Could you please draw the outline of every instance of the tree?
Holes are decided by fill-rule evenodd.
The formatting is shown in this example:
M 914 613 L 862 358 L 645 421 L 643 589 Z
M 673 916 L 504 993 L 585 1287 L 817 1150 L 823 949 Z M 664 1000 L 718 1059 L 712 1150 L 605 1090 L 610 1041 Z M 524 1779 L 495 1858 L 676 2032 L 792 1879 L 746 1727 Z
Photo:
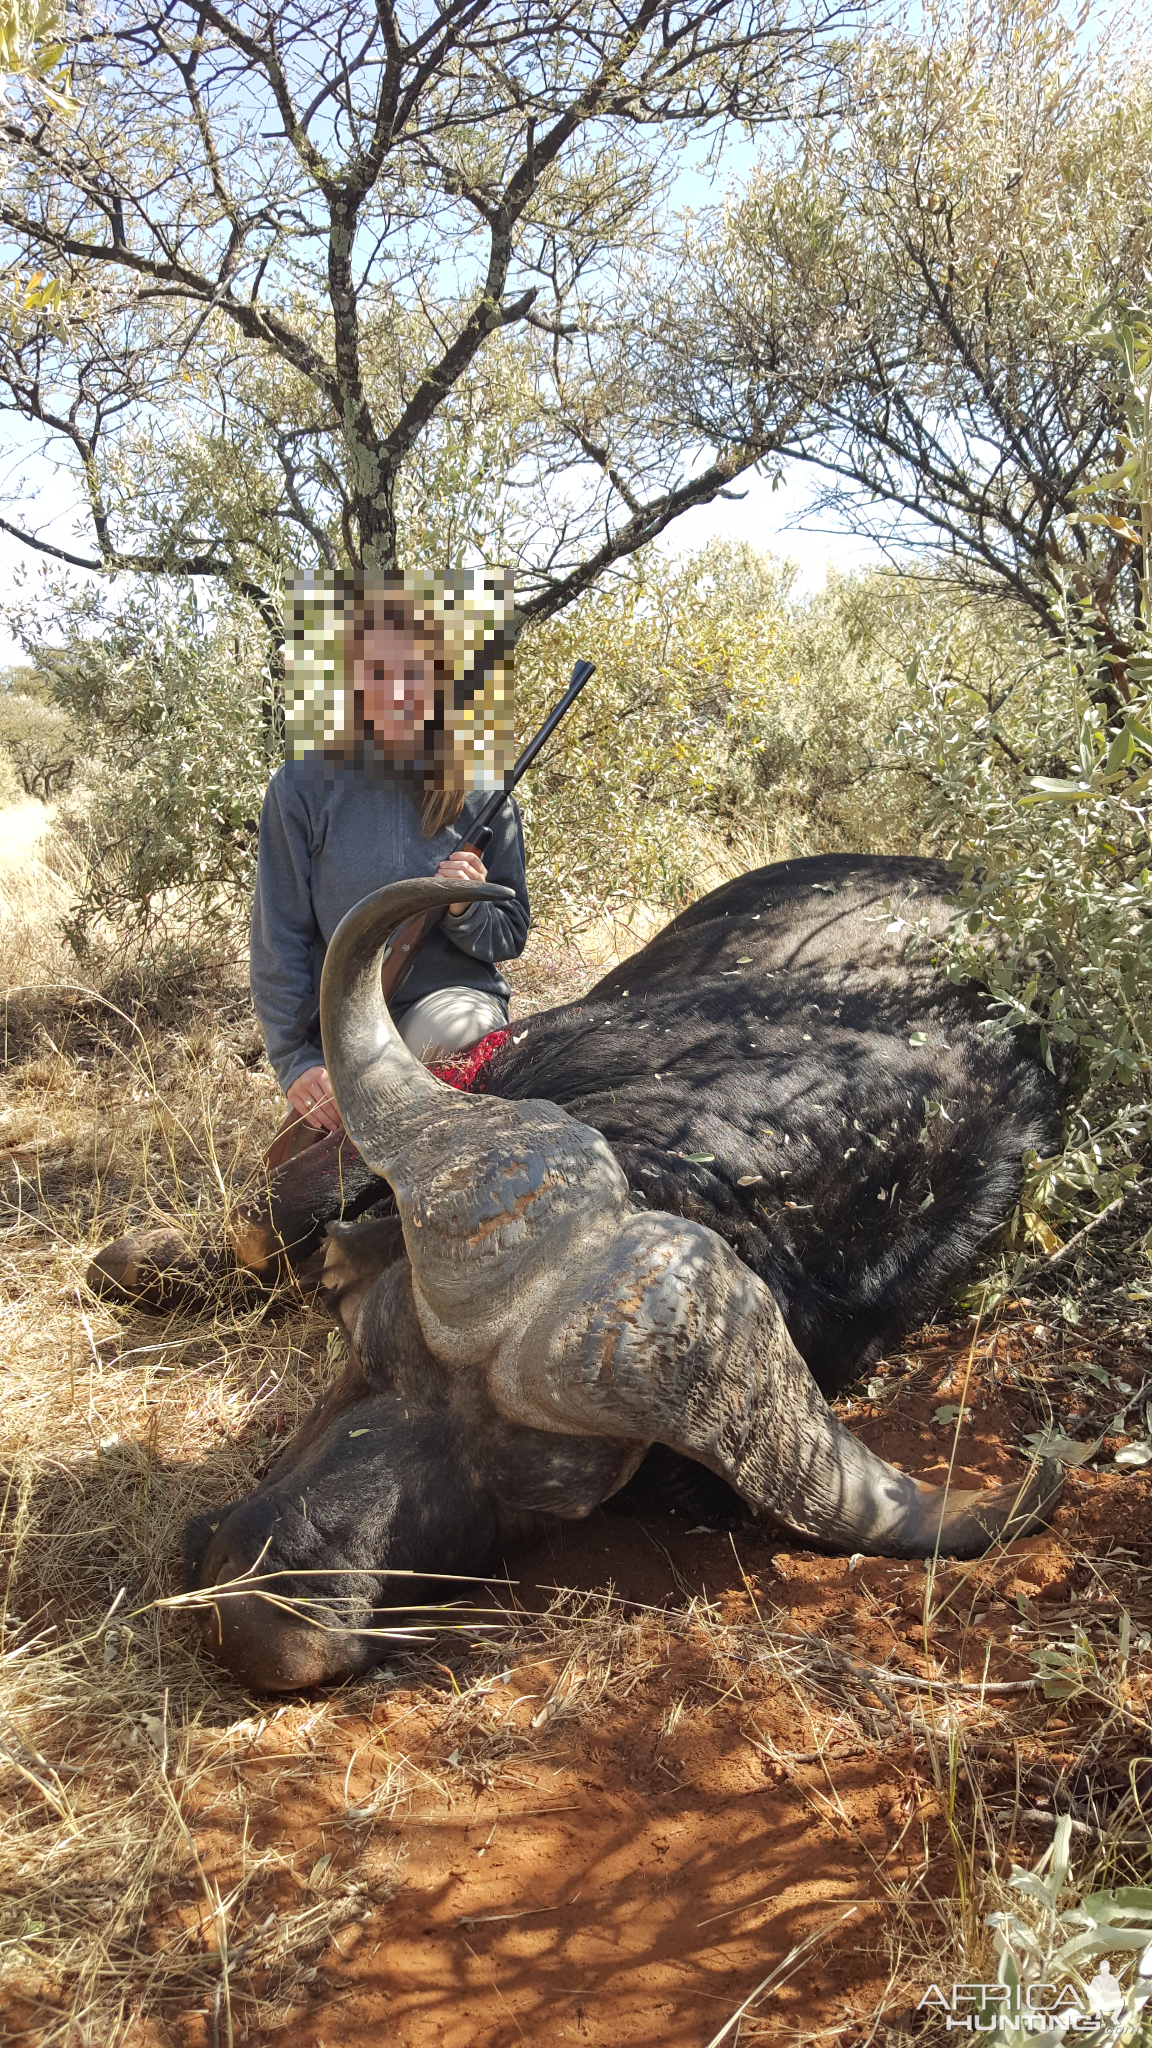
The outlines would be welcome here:
M 40 697 L 0 689 L 0 747 L 11 762 L 24 793 L 48 801 L 72 782 L 80 746 L 74 723 L 60 707 Z
M 70 76 L 64 64 L 64 47 L 59 38 L 61 19 L 55 0 L 37 0 L 30 7 L 21 0 L 2 0 L 0 7 L 0 77 L 22 80 L 30 90 L 32 101 L 58 114 L 73 115 L 80 110 L 70 91 Z
M 662 388 L 659 337 L 640 316 L 675 261 L 667 195 L 678 146 L 729 125 L 771 123 L 821 87 L 838 0 L 786 12 L 786 0 L 580 0 L 446 0 L 404 18 L 390 0 L 274 0 L 264 10 L 217 0 L 133 1 L 104 27 L 77 22 L 71 74 L 82 114 L 55 113 L 29 81 L 0 124 L 12 166 L 0 213 L 20 275 L 32 266 L 60 281 L 62 300 L 47 309 L 18 304 L 0 341 L 1 401 L 67 453 L 82 487 L 95 548 L 87 555 L 49 546 L 15 521 L 1 522 L 30 545 L 80 567 L 213 577 L 262 598 L 299 564 L 386 566 L 420 554 L 495 549 L 520 566 L 526 618 L 550 616 L 691 505 L 708 500 L 784 443 L 798 416 L 789 394 L 735 431 L 704 439 Z
M 826 479 L 820 505 L 888 545 L 928 544 L 970 590 L 1010 595 L 1050 633 L 1082 628 L 1108 652 L 1122 689 L 1143 571 L 1141 539 L 1116 505 L 1088 524 L 1085 491 L 1122 456 L 1128 393 L 1125 362 L 1106 331 L 1151 297 L 1152 77 L 1145 57 L 1101 41 L 1090 60 L 1056 0 L 996 0 L 990 10 L 953 19 L 942 4 L 921 36 L 882 34 L 851 56 L 837 122 L 805 121 L 794 155 L 770 151 L 738 203 L 711 221 L 698 243 L 698 284 L 683 321 L 682 385 L 696 385 L 698 431 L 738 436 L 785 384 L 809 421 L 796 453 Z M 712 335 L 712 361 L 704 372 L 696 337 Z

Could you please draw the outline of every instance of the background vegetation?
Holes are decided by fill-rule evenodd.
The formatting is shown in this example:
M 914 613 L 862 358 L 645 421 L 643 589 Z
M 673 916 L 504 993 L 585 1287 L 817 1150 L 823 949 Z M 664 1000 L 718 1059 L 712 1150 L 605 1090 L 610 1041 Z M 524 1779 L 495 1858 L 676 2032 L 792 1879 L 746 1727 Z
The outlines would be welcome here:
M 353 63 L 335 14 L 324 29 L 352 68 L 304 105 L 318 46 L 285 21 L 253 42 L 224 13 L 80 31 L 70 80 L 44 10 L 9 49 L 8 173 L 0 218 L 11 238 L 13 298 L 0 329 L 0 391 L 75 471 L 96 554 L 41 547 L 57 566 L 12 612 L 30 661 L 0 696 L 0 752 L 27 793 L 60 798 L 85 868 L 66 934 L 89 973 L 242 944 L 261 793 L 274 759 L 279 606 L 286 578 L 301 564 L 354 565 L 421 551 L 507 553 L 522 577 L 521 722 L 530 731 L 580 651 L 598 660 L 597 681 L 524 796 L 537 916 L 565 930 L 672 908 L 738 865 L 833 847 L 938 851 L 956 863 L 961 902 L 952 966 L 991 977 L 1004 1025 L 1033 1021 L 1078 1087 L 1072 1179 L 1040 1173 L 1035 1203 L 1114 1196 L 1143 1136 L 1148 1076 L 1148 549 L 1152 536 L 1152 252 L 1145 194 L 1152 171 L 1152 73 L 1121 19 L 1088 43 L 1054 0 L 863 25 L 711 0 L 686 12 L 675 52 L 648 19 L 571 21 L 563 61 L 548 22 L 445 12 L 443 46 L 382 46 L 374 15 Z M 843 521 L 900 544 L 899 565 L 797 599 L 786 567 L 741 546 L 673 558 L 654 544 L 679 509 L 786 455 L 811 466 Z M 725 114 L 741 117 L 759 152 L 742 187 L 703 211 L 677 207 L 667 145 Z M 236 74 L 280 112 L 282 142 L 254 134 L 224 85 Z M 182 108 L 195 148 L 178 162 L 155 116 Z M 148 180 L 162 173 L 174 226 L 163 227 Z M 68 582 L 68 563 L 108 570 L 104 584 Z

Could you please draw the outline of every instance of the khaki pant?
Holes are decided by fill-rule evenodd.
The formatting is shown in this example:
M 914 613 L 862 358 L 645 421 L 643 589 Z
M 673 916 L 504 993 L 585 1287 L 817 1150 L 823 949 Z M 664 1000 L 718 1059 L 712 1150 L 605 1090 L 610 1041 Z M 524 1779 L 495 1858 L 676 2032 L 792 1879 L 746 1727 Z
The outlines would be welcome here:
M 503 1006 L 490 994 L 467 987 L 449 987 L 431 993 L 416 1003 L 400 1020 L 397 1028 L 408 1049 L 425 1064 L 433 1064 L 453 1054 L 469 1049 L 490 1033 L 505 1028 L 507 1020 Z

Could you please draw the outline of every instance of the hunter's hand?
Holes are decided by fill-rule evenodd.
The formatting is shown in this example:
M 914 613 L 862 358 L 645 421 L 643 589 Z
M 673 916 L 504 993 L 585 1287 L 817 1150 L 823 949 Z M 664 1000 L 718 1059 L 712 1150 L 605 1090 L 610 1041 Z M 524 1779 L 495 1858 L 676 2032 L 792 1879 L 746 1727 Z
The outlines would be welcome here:
M 482 883 L 487 880 L 487 871 L 479 855 L 462 847 L 448 859 L 441 863 L 437 871 L 439 877 L 446 880 L 467 883 Z M 450 915 L 461 915 L 469 906 L 465 901 L 449 904 Z
M 314 1066 L 303 1073 L 286 1091 L 287 1100 L 294 1111 L 314 1128 L 335 1132 L 341 1130 L 341 1119 L 333 1096 L 328 1072 L 324 1066 Z

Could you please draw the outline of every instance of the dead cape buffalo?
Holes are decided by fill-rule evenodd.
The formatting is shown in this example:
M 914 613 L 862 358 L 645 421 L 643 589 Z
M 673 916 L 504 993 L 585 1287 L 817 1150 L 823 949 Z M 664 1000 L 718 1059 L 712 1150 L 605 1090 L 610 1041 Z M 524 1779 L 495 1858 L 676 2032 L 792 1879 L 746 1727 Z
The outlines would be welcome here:
M 969 1554 L 1035 1525 L 1059 1495 L 1058 1473 L 1048 1466 L 1013 1487 L 947 1495 L 876 1458 L 837 1421 L 824 1400 L 930 1310 L 1015 1203 L 1025 1150 L 1052 1150 L 1059 1132 L 1058 1087 L 1027 1043 L 983 1028 L 987 999 L 944 978 L 931 941 L 948 915 L 946 870 L 917 860 L 831 855 L 764 868 L 705 896 L 582 1001 L 538 1015 L 492 1061 L 483 1093 L 459 1094 L 436 1079 L 405 1050 L 380 994 L 381 952 L 403 918 L 473 891 L 427 879 L 379 890 L 345 917 L 326 955 L 321 996 L 323 1038 L 338 1103 L 355 1147 L 395 1196 L 396 1217 L 332 1227 L 325 1278 L 349 1339 L 350 1365 L 263 1484 L 243 1502 L 198 1518 L 188 1529 L 185 1583 L 200 1590 L 246 1581 L 203 1611 L 208 1646 L 248 1685 L 291 1689 L 367 1669 L 381 1652 L 368 1630 L 419 1592 L 389 1572 L 484 1574 L 537 1536 L 549 1517 L 580 1518 L 626 1484 L 654 1445 L 719 1474 L 752 1510 L 826 1547 L 886 1555 Z

